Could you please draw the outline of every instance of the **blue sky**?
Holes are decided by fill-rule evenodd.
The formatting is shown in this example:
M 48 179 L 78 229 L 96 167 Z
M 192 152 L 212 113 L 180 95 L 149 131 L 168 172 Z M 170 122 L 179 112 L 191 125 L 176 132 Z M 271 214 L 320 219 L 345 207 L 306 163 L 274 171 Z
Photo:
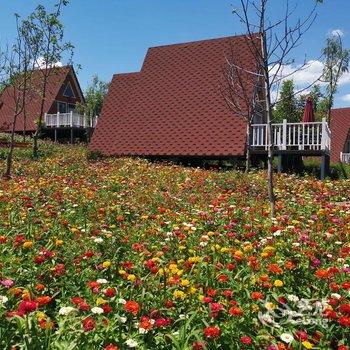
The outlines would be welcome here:
M 82 87 L 86 87 L 92 75 L 97 74 L 104 80 L 109 81 L 114 73 L 137 71 L 140 69 L 148 47 L 174 43 L 198 40 L 239 34 L 243 32 L 242 25 L 232 16 L 232 6 L 238 5 L 238 0 L 96 0 L 71 0 L 70 6 L 64 9 L 63 20 L 66 30 L 66 38 L 76 46 L 74 62 L 82 65 L 82 69 L 79 73 L 79 77 Z M 308 59 L 314 61 L 308 71 L 295 77 L 297 84 L 302 87 L 307 81 L 317 74 L 321 68 L 318 60 L 327 35 L 333 30 L 338 29 L 344 33 L 343 40 L 346 47 L 350 47 L 350 23 L 349 19 L 350 5 L 350 0 L 324 0 L 324 4 L 318 7 L 318 18 L 311 29 L 304 38 L 303 43 L 294 53 L 296 63 L 301 62 L 306 54 Z M 51 6 L 56 1 L 50 0 L 0 0 L 0 42 L 4 44 L 13 40 L 15 27 L 14 12 L 26 16 L 40 3 L 46 6 Z M 345 106 L 350 105 L 350 73 L 342 81 L 336 101 L 336 106 Z M 295 0 L 298 4 L 295 16 L 303 16 L 313 4 L 315 0 Z M 284 0 L 270 0 L 274 16 L 279 17 L 283 9 Z

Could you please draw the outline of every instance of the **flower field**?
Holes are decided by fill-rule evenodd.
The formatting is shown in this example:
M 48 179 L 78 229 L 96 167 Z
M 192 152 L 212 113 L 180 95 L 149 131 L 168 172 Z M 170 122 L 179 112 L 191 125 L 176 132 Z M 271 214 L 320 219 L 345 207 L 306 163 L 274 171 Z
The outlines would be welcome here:
M 9 181 L 1 180 L 0 195 L 0 349 L 109 349 L 269 349 L 348 349 L 350 342 L 350 224 L 350 181 L 321 182 L 314 179 L 282 176 L 276 177 L 278 216 L 271 222 L 269 216 L 264 173 L 219 172 L 150 163 L 144 160 L 116 159 L 87 161 L 85 149 L 78 147 L 51 146 L 53 151 L 39 161 L 32 161 L 18 153 L 13 178 Z

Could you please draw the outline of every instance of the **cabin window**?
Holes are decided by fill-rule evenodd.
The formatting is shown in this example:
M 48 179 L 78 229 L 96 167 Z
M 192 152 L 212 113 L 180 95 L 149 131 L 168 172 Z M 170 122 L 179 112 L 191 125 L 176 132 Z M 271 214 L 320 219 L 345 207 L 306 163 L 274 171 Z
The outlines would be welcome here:
M 60 113 L 67 113 L 67 103 L 63 102 L 57 102 L 57 111 Z
M 75 112 L 76 108 L 75 104 L 68 104 L 68 113 L 73 112 Z
M 74 98 L 75 98 L 75 96 L 70 82 L 68 82 L 65 89 L 63 94 L 65 97 Z
M 344 151 L 344 153 L 350 153 L 350 139 L 348 138 L 345 144 Z

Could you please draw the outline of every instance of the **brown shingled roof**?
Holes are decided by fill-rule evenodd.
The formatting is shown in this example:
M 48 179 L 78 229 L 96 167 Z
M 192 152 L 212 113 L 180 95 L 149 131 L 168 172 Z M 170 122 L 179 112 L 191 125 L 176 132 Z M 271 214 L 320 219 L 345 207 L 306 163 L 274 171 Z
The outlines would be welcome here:
M 37 91 L 41 91 L 40 87 L 42 83 L 41 73 L 40 69 L 33 72 L 31 79 L 33 87 L 28 95 L 28 101 L 26 104 L 26 112 L 27 116 L 26 129 L 28 131 L 35 131 L 36 129 L 35 121 L 39 116 L 40 113 L 41 99 Z M 49 77 L 47 85 L 47 89 L 46 98 L 44 106 L 44 113 L 48 113 L 48 112 L 61 88 L 66 78 L 69 73 L 75 74 L 73 68 L 70 66 L 66 66 L 62 67 L 55 67 L 50 69 L 56 70 Z M 9 130 L 13 119 L 14 110 L 13 87 L 6 87 L 0 97 L 0 129 Z M 24 130 L 24 117 L 22 112 L 17 118 L 16 129 L 17 132 Z
M 341 108 L 337 109 L 333 109 L 331 113 L 331 121 L 330 125 L 331 129 L 331 162 L 340 162 L 340 152 L 342 152 L 344 148 L 346 140 L 347 140 L 350 128 L 350 108 Z
M 227 107 L 220 91 L 220 83 L 227 58 L 233 53 L 237 62 L 250 69 L 255 71 L 256 63 L 244 36 L 239 36 L 149 48 L 140 73 L 118 74 L 114 76 L 90 145 L 90 150 L 100 150 L 104 155 L 133 156 L 233 156 L 245 155 L 246 124 L 242 118 L 232 113 Z

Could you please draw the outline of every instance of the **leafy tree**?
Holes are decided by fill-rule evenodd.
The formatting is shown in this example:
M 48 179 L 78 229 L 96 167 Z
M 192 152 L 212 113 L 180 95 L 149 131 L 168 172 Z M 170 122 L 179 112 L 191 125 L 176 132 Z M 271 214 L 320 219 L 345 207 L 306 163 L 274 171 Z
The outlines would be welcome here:
M 284 118 L 289 122 L 293 122 L 298 121 L 297 108 L 297 100 L 295 96 L 295 87 L 292 79 L 283 81 L 280 92 L 280 97 L 275 107 L 274 114 L 273 112 L 274 121 L 278 123 L 282 122 Z
M 22 34 L 30 49 L 33 59 L 41 73 L 41 78 L 40 87 L 38 92 L 41 97 L 41 103 L 40 112 L 38 118 L 37 129 L 33 139 L 33 157 L 38 158 L 38 139 L 41 135 L 42 131 L 44 112 L 44 107 L 47 94 L 49 77 L 58 73 L 54 67 L 56 63 L 62 61 L 63 56 L 68 53 L 72 61 L 74 46 L 69 42 L 64 42 L 64 27 L 60 20 L 62 7 L 68 5 L 69 0 L 60 0 L 55 5 L 55 10 L 49 13 L 44 6 L 39 5 L 31 15 L 23 22 L 22 29 Z
M 79 105 L 78 108 L 79 110 L 89 117 L 93 117 L 98 116 L 101 112 L 103 103 L 108 91 L 109 84 L 99 79 L 98 75 L 94 75 L 91 82 L 87 88 L 85 92 L 85 102 L 83 105 Z
M 334 97 L 337 91 L 339 81 L 341 77 L 344 73 L 348 71 L 350 59 L 350 50 L 343 47 L 341 36 L 339 34 L 335 34 L 327 38 L 325 47 L 323 50 L 323 54 L 325 58 L 323 76 L 322 80 L 327 83 L 326 89 L 327 95 L 327 111 L 328 121 L 330 121 L 331 114 L 331 110 L 333 106 L 334 102 Z

